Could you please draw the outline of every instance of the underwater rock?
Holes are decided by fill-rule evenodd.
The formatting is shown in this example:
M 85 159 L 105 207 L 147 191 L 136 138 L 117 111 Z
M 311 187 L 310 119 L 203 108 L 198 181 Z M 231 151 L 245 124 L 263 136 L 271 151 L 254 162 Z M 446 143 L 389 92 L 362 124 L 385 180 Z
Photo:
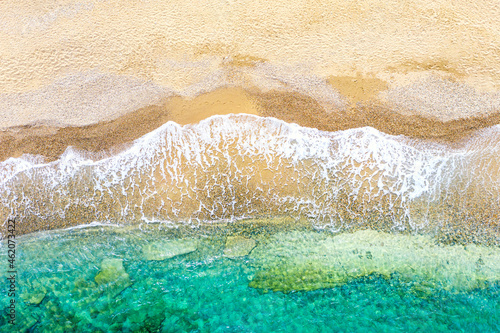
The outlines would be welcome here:
M 491 247 L 470 245 L 466 247 L 458 245 L 446 246 L 436 244 L 432 238 L 427 236 L 401 235 L 379 232 L 370 229 L 332 236 L 310 232 L 301 232 L 279 233 L 270 238 L 266 245 L 257 247 L 250 255 L 258 269 L 254 278 L 250 283 L 251 287 L 277 291 L 310 290 L 333 287 L 344 284 L 354 279 L 368 276 L 374 274 L 389 278 L 396 274 L 402 280 L 421 285 L 432 284 L 448 290 L 472 290 L 500 280 L 500 249 Z
M 36 305 L 40 304 L 47 294 L 49 290 L 55 288 L 51 288 L 51 282 L 57 280 L 52 278 L 50 280 L 38 277 L 34 279 L 26 279 L 25 289 L 21 291 L 20 297 L 22 301 L 29 305 Z
M 32 305 L 36 305 L 40 304 L 45 297 L 47 293 L 47 292 L 46 288 L 42 287 L 38 288 L 37 288 L 31 292 L 22 294 L 21 299 L 26 303 Z
M 125 270 L 123 266 L 123 259 L 104 259 L 101 263 L 101 269 L 99 273 L 95 276 L 95 282 L 100 286 L 105 287 L 105 291 L 112 297 L 117 295 L 126 288 L 132 284 L 129 275 Z
M 241 236 L 230 236 L 226 238 L 225 248 L 223 254 L 228 257 L 232 258 L 244 256 L 248 255 L 251 251 L 255 248 L 256 244 L 255 240 Z
M 191 239 L 178 239 L 174 240 L 164 240 L 152 243 L 147 245 L 143 247 L 143 253 L 147 260 L 155 260 L 159 261 L 174 257 L 178 255 L 190 253 L 196 251 L 197 247 L 196 241 Z

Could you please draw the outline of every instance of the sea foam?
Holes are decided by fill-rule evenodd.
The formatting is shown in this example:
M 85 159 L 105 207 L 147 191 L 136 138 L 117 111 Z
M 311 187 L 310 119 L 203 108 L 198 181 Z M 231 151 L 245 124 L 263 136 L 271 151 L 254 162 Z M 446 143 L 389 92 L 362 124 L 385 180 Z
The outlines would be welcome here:
M 101 159 L 94 159 L 88 154 L 69 147 L 58 160 L 48 163 L 32 156 L 8 159 L 0 164 L 0 219 L 16 218 L 25 232 L 99 222 L 123 224 L 148 222 L 179 223 L 196 223 L 221 220 L 236 220 L 249 217 L 286 215 L 299 219 L 310 219 L 314 227 L 335 230 L 357 226 L 409 230 L 441 227 L 467 214 L 471 222 L 482 220 L 485 225 L 498 224 L 491 213 L 491 221 L 485 219 L 485 211 L 498 212 L 500 131 L 498 126 L 480 132 L 458 148 L 385 134 L 369 127 L 332 132 L 302 127 L 275 119 L 248 115 L 213 116 L 197 124 L 183 126 L 170 122 L 136 140 L 130 148 L 116 155 Z

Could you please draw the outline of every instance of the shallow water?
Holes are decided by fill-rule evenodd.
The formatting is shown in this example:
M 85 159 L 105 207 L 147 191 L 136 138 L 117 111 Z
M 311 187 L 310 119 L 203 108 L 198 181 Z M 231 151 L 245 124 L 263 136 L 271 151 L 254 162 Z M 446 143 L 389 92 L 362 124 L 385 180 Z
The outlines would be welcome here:
M 478 288 L 462 290 L 458 288 L 446 288 L 430 279 L 409 279 L 396 271 L 386 276 L 376 273 L 350 278 L 331 287 L 306 291 L 294 290 L 286 292 L 251 287 L 251 283 L 263 266 L 256 252 L 271 245 L 276 237 L 283 238 L 279 233 L 247 233 L 245 237 L 256 241 L 249 254 L 229 257 L 226 251 L 229 234 L 220 228 L 216 232 L 182 231 L 176 229 L 146 230 L 105 227 L 94 227 L 23 236 L 17 244 L 18 276 L 17 331 L 48 332 L 119 332 L 304 332 L 357 331 L 397 332 L 438 331 L 490 332 L 500 331 L 500 307 L 498 301 L 500 295 L 499 272 L 494 263 L 485 259 L 483 265 L 490 266 L 497 277 Z M 150 245 L 174 239 L 194 240 L 196 249 L 178 245 L 174 252 L 188 251 L 172 257 L 158 257 L 158 253 L 148 251 Z M 311 237 L 320 237 L 337 241 L 339 236 L 300 230 L 293 234 L 310 243 Z M 116 264 L 110 278 L 103 283 L 97 276 L 104 270 L 103 263 L 111 260 Z M 1 332 L 13 332 L 3 312 L 0 323 Z M 8 301 L 4 283 L 1 290 L 2 309 Z M 342 264 L 347 268 L 351 259 L 347 258 Z M 6 255 L 2 252 L 1 261 L 7 261 Z M 278 250 L 274 258 L 283 258 Z M 490 252 L 499 252 L 495 249 L 484 248 Z M 373 260 L 378 260 L 374 250 Z M 178 238 L 182 233 L 186 238 Z

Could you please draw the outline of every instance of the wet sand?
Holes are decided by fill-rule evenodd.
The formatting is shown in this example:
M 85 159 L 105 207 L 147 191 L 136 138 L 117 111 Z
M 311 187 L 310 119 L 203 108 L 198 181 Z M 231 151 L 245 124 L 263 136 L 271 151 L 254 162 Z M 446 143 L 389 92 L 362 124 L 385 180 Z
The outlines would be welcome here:
M 445 122 L 416 115 L 405 115 L 401 112 L 395 112 L 387 106 L 376 102 L 363 104 L 359 102 L 340 109 L 327 110 L 322 104 L 311 97 L 300 93 L 277 91 L 261 92 L 255 89 L 247 90 L 240 88 L 222 88 L 200 95 L 192 99 L 176 96 L 165 99 L 156 105 L 144 107 L 113 120 L 86 126 L 73 127 L 35 126 L 24 126 L 12 128 L 0 132 L 0 161 L 12 157 L 18 157 L 25 153 L 44 156 L 48 162 L 57 159 L 69 146 L 95 153 L 97 158 L 118 152 L 134 140 L 148 133 L 169 121 L 174 121 L 180 124 L 196 123 L 213 115 L 235 113 L 244 113 L 276 118 L 292 123 L 327 131 L 336 131 L 367 126 L 373 127 L 385 133 L 435 141 L 455 143 L 466 137 L 478 129 L 487 127 L 500 123 L 500 112 L 491 115 L 457 119 Z

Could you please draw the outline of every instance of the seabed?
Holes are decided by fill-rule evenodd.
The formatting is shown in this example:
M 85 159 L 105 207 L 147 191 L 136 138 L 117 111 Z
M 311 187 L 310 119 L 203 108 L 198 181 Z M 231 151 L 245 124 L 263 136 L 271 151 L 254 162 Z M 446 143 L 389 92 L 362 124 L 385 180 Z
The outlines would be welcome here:
M 500 330 L 500 248 L 477 245 L 444 245 L 425 235 L 411 235 L 365 230 L 335 234 L 299 227 L 290 229 L 246 221 L 254 228 L 220 227 L 216 224 L 204 229 L 182 228 L 165 228 L 161 224 L 138 227 L 97 226 L 24 235 L 18 239 L 18 290 L 15 332 L 297 332 L 366 331 L 394 332 L 439 331 L 493 332 Z M 13 332 L 4 314 L 0 320 L 0 331 Z M 6 290 L 2 290 L 2 308 L 8 300 Z M 8 260 L 3 252 L 0 260 Z

